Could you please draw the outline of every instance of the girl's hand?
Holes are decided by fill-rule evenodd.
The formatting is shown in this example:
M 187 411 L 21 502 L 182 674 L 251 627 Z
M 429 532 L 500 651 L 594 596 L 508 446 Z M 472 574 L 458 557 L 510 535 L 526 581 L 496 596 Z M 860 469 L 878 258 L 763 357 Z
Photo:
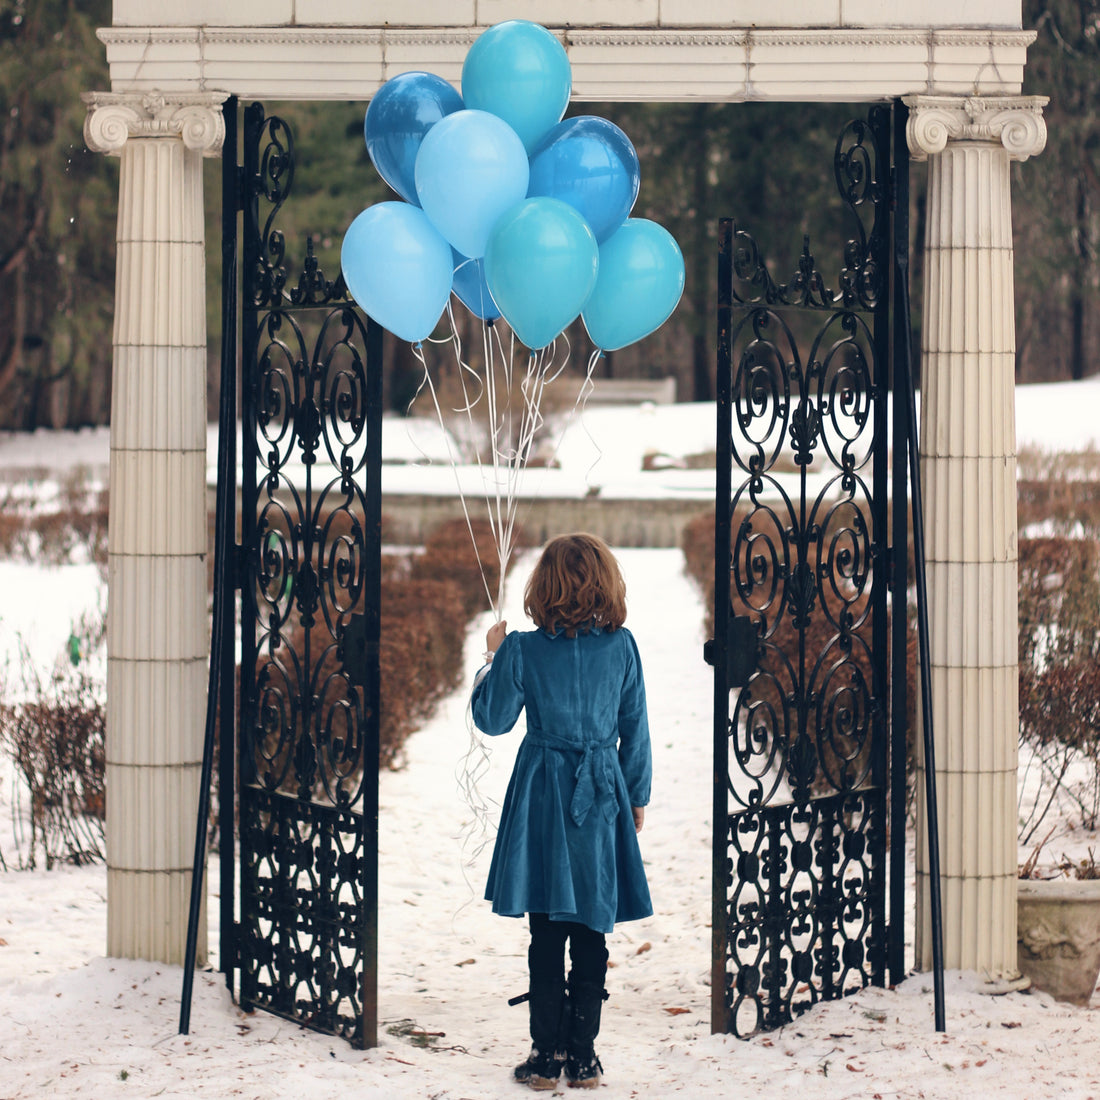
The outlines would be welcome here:
M 486 635 L 486 649 L 488 653 L 494 653 L 504 639 L 507 633 L 507 621 L 501 620 L 489 628 Z
M 632 812 L 636 833 L 638 833 L 643 829 L 645 814 L 645 807 L 632 807 Z

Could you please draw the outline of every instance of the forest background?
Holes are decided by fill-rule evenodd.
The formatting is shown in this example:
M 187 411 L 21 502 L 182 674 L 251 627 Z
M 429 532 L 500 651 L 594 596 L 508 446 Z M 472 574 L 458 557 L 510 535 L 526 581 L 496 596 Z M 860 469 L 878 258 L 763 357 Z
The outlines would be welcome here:
M 0 429 L 75 428 L 109 423 L 118 161 L 84 148 L 82 92 L 110 88 L 104 50 L 94 31 L 111 23 L 111 0 L 0 0 Z M 866 115 L 867 104 L 571 103 L 569 114 L 598 114 L 620 124 L 638 149 L 643 186 L 632 216 L 653 218 L 674 233 L 684 253 L 688 277 L 684 299 L 671 321 L 648 340 L 600 360 L 598 375 L 621 377 L 676 377 L 679 400 L 713 398 L 717 226 L 719 216 L 734 217 L 764 245 L 771 270 L 783 279 L 795 270 L 804 235 L 833 285 L 848 227 L 832 178 L 833 145 L 847 119 Z M 1050 137 L 1044 154 L 1012 167 L 1018 382 L 1081 379 L 1100 368 L 1100 0 L 1023 0 L 1023 26 L 1039 32 L 1029 51 L 1023 92 L 1051 97 L 1044 114 Z M 280 223 L 299 261 L 309 234 L 326 276 L 336 277 L 342 232 L 363 207 L 393 196 L 369 163 L 362 134 L 365 103 L 265 103 L 292 126 L 298 146 L 294 193 Z M 219 377 L 220 159 L 206 163 L 210 414 L 215 420 Z M 406 347 L 387 335 L 385 389 L 390 408 L 405 409 L 423 371 Z M 925 169 L 913 164 L 911 221 L 914 327 L 919 332 Z M 590 348 L 580 323 L 568 332 L 575 350 Z

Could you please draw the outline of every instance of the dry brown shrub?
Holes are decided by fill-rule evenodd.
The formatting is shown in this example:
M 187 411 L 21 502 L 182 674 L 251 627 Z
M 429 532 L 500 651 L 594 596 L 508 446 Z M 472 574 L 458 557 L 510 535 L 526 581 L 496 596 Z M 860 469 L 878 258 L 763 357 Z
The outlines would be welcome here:
M 16 796 L 13 812 L 20 868 L 33 869 L 41 856 L 48 870 L 59 863 L 84 864 L 104 857 L 105 789 L 105 708 L 96 683 L 82 668 L 62 667 L 45 679 L 40 675 L 25 648 L 21 650 L 22 702 L 0 705 L 0 742 L 14 763 L 23 791 Z M 27 813 L 16 820 L 24 796 Z
M 1018 637 L 1020 741 L 1029 751 L 1030 781 L 1038 789 L 1033 803 L 1021 808 L 1020 841 L 1031 843 L 1050 808 L 1060 799 L 1067 799 L 1076 809 L 1086 829 L 1100 824 L 1100 543 L 1095 539 L 1052 536 L 1019 541 L 1019 633 Z

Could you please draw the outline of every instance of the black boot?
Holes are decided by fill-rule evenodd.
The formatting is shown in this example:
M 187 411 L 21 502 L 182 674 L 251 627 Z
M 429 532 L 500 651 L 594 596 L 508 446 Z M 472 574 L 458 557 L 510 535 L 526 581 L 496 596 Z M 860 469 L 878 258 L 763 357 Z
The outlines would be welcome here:
M 529 956 L 531 971 L 529 993 L 530 1029 L 532 1049 L 526 1060 L 514 1068 L 514 1075 L 517 1080 L 536 1090 L 552 1090 L 557 1086 L 565 1060 L 566 1019 L 568 1008 L 564 978 L 553 973 L 554 968 L 541 965 L 531 952 Z
M 565 1022 L 568 1006 L 563 982 L 557 983 L 532 982 L 530 993 L 530 1031 L 532 1039 L 532 1049 L 526 1060 L 514 1068 L 515 1079 L 536 1090 L 553 1090 L 557 1084 L 566 1059 L 565 1046 Z
M 575 981 L 571 976 L 569 988 L 569 1000 L 570 1008 L 565 1069 L 568 1083 L 571 1087 L 584 1088 L 595 1088 L 599 1086 L 603 1068 L 594 1051 L 594 1042 L 599 1032 L 602 1004 L 607 995 L 601 983 Z
M 554 1090 L 558 1084 L 565 1059 L 564 1054 L 555 1051 L 543 1052 L 533 1045 L 526 1060 L 514 1068 L 515 1079 L 535 1090 Z

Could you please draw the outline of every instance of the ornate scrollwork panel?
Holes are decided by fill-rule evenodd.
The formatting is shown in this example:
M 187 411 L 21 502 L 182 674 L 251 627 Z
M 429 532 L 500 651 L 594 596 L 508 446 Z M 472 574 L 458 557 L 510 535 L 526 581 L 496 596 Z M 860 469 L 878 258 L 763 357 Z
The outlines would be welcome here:
M 730 889 L 727 932 L 728 974 L 725 996 L 732 1031 L 742 1037 L 789 1022 L 820 1000 L 833 998 L 866 986 L 882 964 L 881 934 L 873 915 L 881 901 L 883 816 L 880 800 L 859 792 L 812 801 L 754 808 L 730 817 Z
M 250 900 L 242 961 L 242 982 L 248 987 L 250 1002 L 275 1013 L 356 1042 L 361 1039 L 361 899 L 356 884 L 363 858 L 363 832 L 352 816 L 299 806 L 272 793 L 257 797 L 255 812 L 242 821 L 242 894 Z

